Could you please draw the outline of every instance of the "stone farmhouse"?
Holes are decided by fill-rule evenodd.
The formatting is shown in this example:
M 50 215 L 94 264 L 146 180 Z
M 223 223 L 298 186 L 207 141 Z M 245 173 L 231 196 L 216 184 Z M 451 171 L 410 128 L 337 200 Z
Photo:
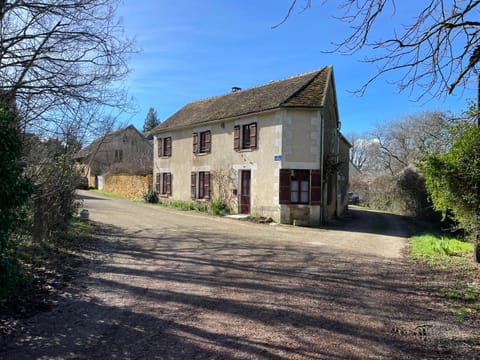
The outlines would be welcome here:
M 236 87 L 228 94 L 189 103 L 153 130 L 154 140 L 154 187 L 163 201 L 177 200 L 206 202 L 216 200 L 224 201 L 233 213 L 237 213 L 268 217 L 279 223 L 306 225 L 320 224 L 329 219 L 343 214 L 347 205 L 349 142 L 341 135 L 333 69 L 331 66 L 245 90 Z
M 97 139 L 76 154 L 75 159 L 81 166 L 83 175 L 87 177 L 89 186 L 100 189 L 106 192 L 110 192 L 122 195 L 136 197 L 142 197 L 151 188 L 153 181 L 152 169 L 153 145 L 132 125 L 127 127 L 107 134 Z

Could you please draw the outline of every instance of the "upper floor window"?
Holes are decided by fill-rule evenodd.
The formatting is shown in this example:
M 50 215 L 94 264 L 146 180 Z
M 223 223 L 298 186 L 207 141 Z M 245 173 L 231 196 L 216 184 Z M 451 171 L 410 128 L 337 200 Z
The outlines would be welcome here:
M 172 138 L 170 137 L 167 137 L 163 138 L 158 138 L 158 156 L 161 157 L 170 157 L 172 154 Z
M 193 133 L 193 153 L 197 154 L 198 153 L 210 153 L 211 151 L 211 134 L 210 130 L 209 130 L 197 133 Z
M 234 151 L 238 151 L 246 149 L 255 149 L 257 146 L 257 123 L 249 123 L 251 124 L 239 125 L 234 125 Z
M 115 150 L 115 160 L 113 161 L 118 162 L 122 162 L 123 160 L 123 150 L 121 149 L 119 150 Z

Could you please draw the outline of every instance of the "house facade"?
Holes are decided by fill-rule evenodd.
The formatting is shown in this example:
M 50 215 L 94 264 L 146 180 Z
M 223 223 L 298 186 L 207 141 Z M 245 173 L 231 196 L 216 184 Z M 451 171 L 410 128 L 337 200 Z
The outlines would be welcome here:
M 221 200 L 226 203 L 232 212 L 270 217 L 277 222 L 294 224 L 319 224 L 326 220 L 343 213 L 347 190 L 342 185 L 343 178 L 348 183 L 348 166 L 341 166 L 341 151 L 346 151 L 339 130 L 339 119 L 332 66 L 246 90 L 236 88 L 229 94 L 190 103 L 154 129 L 154 161 L 153 168 L 155 188 L 162 200 L 203 201 Z
M 75 158 L 82 168 L 82 173 L 87 177 L 89 186 L 105 191 L 127 196 L 141 197 L 151 188 L 153 181 L 152 169 L 153 145 L 132 125 L 127 127 L 107 134 L 95 140 L 89 145 L 78 152 Z

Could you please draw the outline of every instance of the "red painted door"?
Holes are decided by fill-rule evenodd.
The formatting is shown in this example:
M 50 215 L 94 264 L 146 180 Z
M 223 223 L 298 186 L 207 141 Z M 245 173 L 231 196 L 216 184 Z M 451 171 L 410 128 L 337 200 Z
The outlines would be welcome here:
M 250 214 L 250 184 L 251 174 L 250 170 L 243 170 L 241 173 L 241 183 L 240 206 L 240 213 L 245 214 Z

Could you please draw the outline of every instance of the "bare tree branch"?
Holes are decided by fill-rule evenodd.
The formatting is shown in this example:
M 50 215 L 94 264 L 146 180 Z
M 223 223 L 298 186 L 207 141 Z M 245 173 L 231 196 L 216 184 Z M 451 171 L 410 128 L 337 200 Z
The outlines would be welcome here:
M 133 42 L 124 37 L 122 26 L 116 21 L 115 13 L 119 0 L 101 0 L 29 1 L 25 0 L 9 1 L 2 0 L 0 4 L 0 90 L 4 97 L 15 98 L 22 127 L 31 127 L 55 130 L 56 123 L 53 119 L 57 116 L 74 113 L 66 109 L 77 109 L 83 103 L 92 105 L 123 109 L 127 103 L 125 93 L 119 83 L 128 73 L 127 56 L 134 51 Z
M 348 25 L 352 31 L 340 43 L 332 43 L 334 46 L 330 53 L 336 52 L 350 55 L 369 48 L 374 55 L 366 57 L 362 61 L 377 65 L 377 70 L 364 85 L 355 91 L 362 95 L 372 82 L 389 73 L 398 73 L 402 75 L 395 83 L 400 91 L 408 90 L 418 100 L 424 97 L 428 98 L 441 97 L 451 93 L 458 87 L 464 87 L 476 78 L 478 61 L 470 61 L 475 49 L 479 42 L 480 23 L 478 19 L 480 0 L 430 0 L 420 7 L 412 22 L 408 24 L 395 23 L 394 20 L 402 6 L 406 12 L 412 5 L 407 2 L 398 3 L 393 0 L 343 0 L 338 6 L 341 12 L 337 19 Z M 388 17 L 392 25 L 393 32 L 384 34 L 380 32 L 379 23 Z M 279 25 L 285 22 L 292 14 L 297 5 L 297 1 L 293 1 L 285 18 Z

